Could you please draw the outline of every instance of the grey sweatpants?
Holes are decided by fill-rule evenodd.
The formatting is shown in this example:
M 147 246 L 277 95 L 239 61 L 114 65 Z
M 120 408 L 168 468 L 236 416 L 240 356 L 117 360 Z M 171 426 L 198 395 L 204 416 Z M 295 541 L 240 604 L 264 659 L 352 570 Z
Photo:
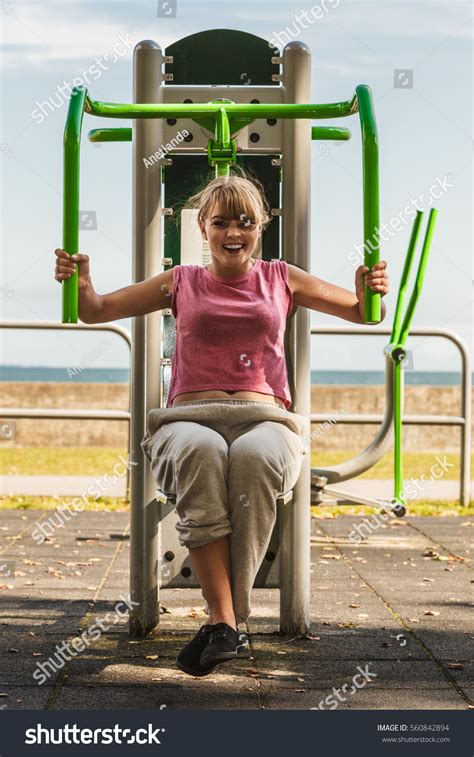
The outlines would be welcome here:
M 204 399 L 184 402 L 174 407 L 153 409 L 148 413 L 148 429 L 141 446 L 151 464 L 151 470 L 159 488 L 165 493 L 176 495 L 177 527 L 180 544 L 189 548 L 198 547 L 229 535 L 232 575 L 232 595 L 237 624 L 246 621 L 251 612 L 250 595 L 256 575 L 265 555 L 276 519 L 276 499 L 296 484 L 303 459 L 309 448 L 309 420 L 304 416 L 290 412 L 274 404 L 251 400 L 229 399 Z

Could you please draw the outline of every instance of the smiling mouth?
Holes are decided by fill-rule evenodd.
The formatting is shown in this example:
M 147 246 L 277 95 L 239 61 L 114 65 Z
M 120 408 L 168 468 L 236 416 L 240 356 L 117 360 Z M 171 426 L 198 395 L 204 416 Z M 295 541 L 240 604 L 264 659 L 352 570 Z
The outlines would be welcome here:
M 243 244 L 229 244 L 227 245 L 223 245 L 223 247 L 227 252 L 235 254 L 239 252 L 243 249 L 245 245 Z

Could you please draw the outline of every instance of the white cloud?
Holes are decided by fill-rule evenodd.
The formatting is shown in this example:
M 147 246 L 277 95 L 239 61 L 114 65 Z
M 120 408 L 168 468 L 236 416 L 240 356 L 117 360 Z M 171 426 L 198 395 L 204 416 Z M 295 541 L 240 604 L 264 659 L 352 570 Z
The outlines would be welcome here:
M 203 7 L 179 0 L 177 19 L 169 20 L 169 27 L 156 17 L 157 7 L 155 2 L 136 4 L 116 2 L 97 3 L 49 0 L 43 3 L 26 1 L 21 4 L 10 0 L 11 14 L 2 13 L 3 29 L 2 62 L 5 67 L 46 64 L 62 61 L 91 61 L 110 49 L 120 34 L 129 34 L 136 41 L 152 37 L 164 48 L 177 38 L 193 33 L 192 24 L 200 25 L 208 19 L 211 29 L 215 3 L 209 0 Z M 432 37 L 434 46 L 447 39 L 471 39 L 470 3 L 444 0 L 411 3 L 396 1 L 358 2 L 354 0 L 342 0 L 334 9 L 326 2 L 327 14 L 301 31 L 297 38 L 314 38 L 315 46 L 326 49 L 347 34 L 371 44 L 383 54 L 383 39 L 387 37 Z M 240 23 L 243 30 L 250 31 L 270 40 L 276 32 L 283 32 L 288 25 L 292 31 L 296 16 L 323 2 L 265 2 L 226 4 L 220 26 L 237 27 Z M 324 39 L 318 37 L 324 28 Z
M 341 0 L 339 4 L 331 7 L 327 0 L 323 5 L 321 0 L 314 2 L 302 2 L 291 5 L 285 0 L 284 2 L 260 3 L 239 3 L 239 10 L 232 15 L 233 22 L 252 19 L 252 24 L 260 23 L 266 27 L 266 36 L 270 39 L 276 32 L 283 31 L 288 25 L 292 31 L 294 22 L 297 28 L 304 28 L 298 18 L 303 20 L 307 27 L 306 35 L 314 30 L 324 30 L 324 35 L 333 33 L 340 35 L 344 30 L 368 39 L 375 37 L 432 37 L 440 40 L 451 35 L 458 39 L 471 39 L 472 35 L 470 3 L 453 0 L 425 0 L 425 2 L 402 2 L 398 0 L 363 2 L 355 0 Z M 329 10 L 314 21 L 310 9 L 318 6 Z M 302 16 L 304 10 L 310 18 L 306 23 Z
M 111 50 L 121 36 L 130 40 L 135 44 L 144 39 L 150 38 L 150 30 L 156 18 L 152 16 L 149 25 L 140 25 L 140 21 L 145 22 L 147 16 L 130 13 L 130 19 L 120 12 L 120 4 L 108 3 L 108 12 L 104 14 L 103 6 L 99 7 L 86 4 L 46 2 L 45 4 L 24 2 L 20 7 L 17 3 L 12 3 L 13 13 L 3 16 L 3 26 L 1 52 L 3 68 L 20 67 L 31 65 L 51 65 L 59 61 L 93 63 L 95 56 L 100 57 Z M 160 32 L 159 43 L 163 49 L 172 42 L 172 38 Z M 132 58 L 132 48 L 122 58 Z

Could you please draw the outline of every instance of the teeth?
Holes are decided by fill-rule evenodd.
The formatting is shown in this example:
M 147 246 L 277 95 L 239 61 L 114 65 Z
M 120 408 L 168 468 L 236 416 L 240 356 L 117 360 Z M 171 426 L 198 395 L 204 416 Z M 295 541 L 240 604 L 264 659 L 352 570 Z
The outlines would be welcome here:
M 239 244 L 235 245 L 225 245 L 223 246 L 227 249 L 239 249 L 243 247 L 243 245 L 242 244 Z

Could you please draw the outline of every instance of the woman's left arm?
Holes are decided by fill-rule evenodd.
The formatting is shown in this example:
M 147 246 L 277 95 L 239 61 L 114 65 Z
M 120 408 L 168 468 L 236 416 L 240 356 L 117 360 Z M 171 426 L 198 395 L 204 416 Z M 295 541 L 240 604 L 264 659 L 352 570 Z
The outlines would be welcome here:
M 373 266 L 371 272 L 366 266 L 361 265 L 357 268 L 355 276 L 355 293 L 311 275 L 294 265 L 288 264 L 289 276 L 289 284 L 293 294 L 294 306 L 298 305 L 335 316 L 354 323 L 364 323 L 363 315 L 364 311 L 364 287 L 366 283 L 375 293 L 380 293 L 382 297 L 388 293 L 389 289 L 386 260 L 381 260 Z M 381 320 L 385 319 L 386 309 L 385 304 L 381 300 Z

